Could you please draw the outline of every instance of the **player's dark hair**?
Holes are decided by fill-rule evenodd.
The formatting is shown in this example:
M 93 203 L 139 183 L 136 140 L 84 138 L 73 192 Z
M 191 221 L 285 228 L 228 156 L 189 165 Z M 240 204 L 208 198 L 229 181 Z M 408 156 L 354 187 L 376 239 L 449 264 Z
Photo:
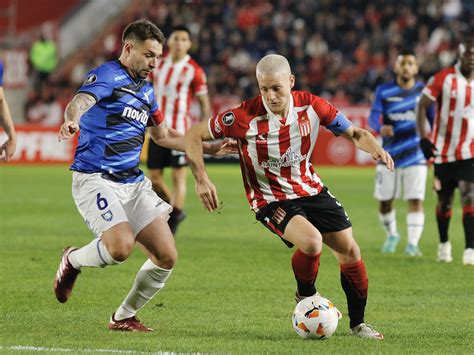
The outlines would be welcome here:
M 143 42 L 149 39 L 156 39 L 160 44 L 164 43 L 166 39 L 164 35 L 160 29 L 154 24 L 147 20 L 142 19 L 131 23 L 124 29 L 122 36 L 122 42 L 125 42 L 127 40 L 137 40 Z
M 398 55 L 401 56 L 406 56 L 410 55 L 412 56 L 416 56 L 416 55 L 413 49 L 407 48 L 403 48 L 405 49 L 400 50 Z
M 190 39 L 191 37 L 191 33 L 189 29 L 189 28 L 184 25 L 178 25 L 174 27 L 173 27 L 170 33 L 173 33 L 178 31 L 182 31 L 188 33 Z

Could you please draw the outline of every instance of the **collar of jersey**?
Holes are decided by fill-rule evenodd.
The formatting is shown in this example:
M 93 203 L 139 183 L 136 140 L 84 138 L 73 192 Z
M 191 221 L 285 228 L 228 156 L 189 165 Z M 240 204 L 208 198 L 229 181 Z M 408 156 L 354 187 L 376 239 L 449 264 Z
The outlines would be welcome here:
M 287 117 L 283 121 L 275 115 L 267 105 L 263 97 L 262 98 L 262 102 L 266 111 L 267 111 L 268 119 L 277 122 L 281 125 L 287 125 L 293 123 L 294 119 L 296 115 L 294 111 L 294 104 L 293 93 L 291 92 L 289 104 L 289 108 Z
M 130 79 L 133 83 L 138 84 L 139 84 L 142 79 L 138 78 L 136 80 L 132 78 L 132 77 L 128 71 L 126 66 L 124 66 L 117 58 L 117 62 L 125 73 Z

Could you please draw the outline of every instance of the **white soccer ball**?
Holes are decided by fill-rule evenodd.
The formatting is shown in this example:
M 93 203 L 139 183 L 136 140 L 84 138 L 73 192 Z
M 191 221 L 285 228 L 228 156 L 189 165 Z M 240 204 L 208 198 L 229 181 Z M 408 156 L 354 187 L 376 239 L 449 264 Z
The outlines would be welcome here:
M 324 339 L 328 338 L 333 335 L 337 328 L 338 320 L 343 317 L 331 301 L 319 295 L 314 295 L 304 299 L 297 304 L 292 316 L 292 323 L 297 334 L 303 338 Z

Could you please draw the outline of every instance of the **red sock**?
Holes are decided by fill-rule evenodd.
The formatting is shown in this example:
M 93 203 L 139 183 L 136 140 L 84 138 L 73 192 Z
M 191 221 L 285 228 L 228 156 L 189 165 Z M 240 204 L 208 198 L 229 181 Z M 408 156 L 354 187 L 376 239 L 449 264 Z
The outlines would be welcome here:
M 340 268 L 341 272 L 348 280 L 352 285 L 359 297 L 363 298 L 367 298 L 368 288 L 368 279 L 366 270 L 364 262 L 362 258 L 358 262 L 351 264 L 340 264 Z
M 318 273 L 320 257 L 321 253 L 314 255 L 309 255 L 302 252 L 301 250 L 297 249 L 292 257 L 292 266 L 293 270 L 298 286 L 298 291 L 300 295 L 305 296 L 310 296 L 317 292 L 316 291 L 314 284 Z

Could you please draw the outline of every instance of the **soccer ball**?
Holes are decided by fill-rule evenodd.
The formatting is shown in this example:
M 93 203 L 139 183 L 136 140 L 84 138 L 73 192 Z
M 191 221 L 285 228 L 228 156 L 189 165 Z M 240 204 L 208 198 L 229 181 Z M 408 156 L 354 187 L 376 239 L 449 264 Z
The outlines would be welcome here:
M 338 324 L 338 320 L 343 316 L 337 309 L 332 302 L 318 294 L 317 294 L 302 300 L 297 304 L 292 316 L 292 321 L 293 327 L 299 336 L 303 338 L 324 339 L 328 338 L 333 335 L 336 330 Z

